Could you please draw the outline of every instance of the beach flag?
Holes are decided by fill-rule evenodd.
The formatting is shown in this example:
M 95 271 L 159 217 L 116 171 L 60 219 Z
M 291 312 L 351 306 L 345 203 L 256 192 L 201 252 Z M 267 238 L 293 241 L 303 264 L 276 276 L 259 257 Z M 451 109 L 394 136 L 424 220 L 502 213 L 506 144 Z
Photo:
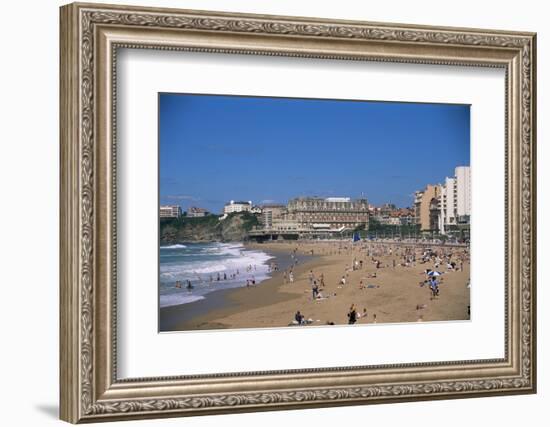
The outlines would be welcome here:
M 355 232 L 353 235 L 353 242 L 356 242 L 361 240 L 360 236 L 358 232 Z

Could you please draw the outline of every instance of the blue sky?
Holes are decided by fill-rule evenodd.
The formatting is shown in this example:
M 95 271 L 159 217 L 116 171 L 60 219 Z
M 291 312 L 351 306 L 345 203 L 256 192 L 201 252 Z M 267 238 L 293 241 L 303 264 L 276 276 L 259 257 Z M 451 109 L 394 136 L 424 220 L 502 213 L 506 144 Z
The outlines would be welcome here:
M 277 202 L 285 203 L 293 197 L 304 196 L 334 197 L 338 196 L 359 197 L 363 194 L 372 204 L 393 203 L 401 207 L 410 206 L 414 192 L 454 174 L 455 166 L 470 165 L 470 108 L 466 105 L 433 104 L 247 97 L 208 95 L 159 94 L 160 204 L 180 204 L 184 210 L 191 206 L 204 207 L 217 214 L 228 200 L 251 200 L 256 204 Z

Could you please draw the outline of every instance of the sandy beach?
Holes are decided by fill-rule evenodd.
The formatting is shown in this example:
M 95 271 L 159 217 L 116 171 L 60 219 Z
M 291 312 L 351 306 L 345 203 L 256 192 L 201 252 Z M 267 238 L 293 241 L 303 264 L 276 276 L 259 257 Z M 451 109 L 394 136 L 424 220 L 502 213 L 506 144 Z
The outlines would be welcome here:
M 277 260 L 287 260 L 294 256 L 309 256 L 293 267 L 288 262 L 281 262 L 281 269 L 273 273 L 273 277 L 254 286 L 217 291 L 210 294 L 206 300 L 161 309 L 161 331 L 174 331 L 237 328 L 284 327 L 293 326 L 296 312 L 300 311 L 307 326 L 321 326 L 329 324 L 348 324 L 348 314 L 353 304 L 358 315 L 357 324 L 378 323 L 465 320 L 469 320 L 470 290 L 468 286 L 470 267 L 468 249 L 461 247 L 430 246 L 432 256 L 425 256 L 427 247 L 415 246 L 402 243 L 342 242 L 274 242 L 258 244 L 247 244 L 248 248 L 266 251 L 275 255 Z M 444 273 L 438 278 L 440 295 L 433 297 L 429 285 L 423 283 L 427 278 L 425 272 L 428 268 Z M 317 298 L 313 298 L 312 286 L 314 282 L 318 285 L 320 294 Z M 292 267 L 294 283 L 289 283 L 289 272 Z M 454 263 L 454 269 L 449 269 L 447 263 Z

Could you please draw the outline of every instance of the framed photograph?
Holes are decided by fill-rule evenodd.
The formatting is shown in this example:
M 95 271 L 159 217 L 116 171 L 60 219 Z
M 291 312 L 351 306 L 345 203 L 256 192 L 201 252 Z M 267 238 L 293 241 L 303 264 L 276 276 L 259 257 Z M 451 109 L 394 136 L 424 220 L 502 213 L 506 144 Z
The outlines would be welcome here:
M 535 122 L 536 38 L 533 33 L 407 25 L 73 3 L 61 8 L 61 215 L 60 352 L 61 418 L 72 423 L 299 408 L 530 393 L 536 392 Z
M 301 326 L 326 326 L 405 322 L 470 320 L 470 260 L 469 227 L 471 191 L 470 182 L 470 105 L 188 94 L 159 93 L 159 159 L 160 207 L 159 288 L 160 332 Z M 446 171 L 454 174 L 441 184 L 424 184 L 445 176 Z M 234 194 L 248 196 L 235 199 Z

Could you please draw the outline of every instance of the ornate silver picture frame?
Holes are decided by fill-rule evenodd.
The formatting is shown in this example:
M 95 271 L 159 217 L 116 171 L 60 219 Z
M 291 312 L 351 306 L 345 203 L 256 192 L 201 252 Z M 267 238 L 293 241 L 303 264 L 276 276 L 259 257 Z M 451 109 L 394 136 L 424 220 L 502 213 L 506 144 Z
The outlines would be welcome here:
M 536 36 L 532 33 L 374 23 L 90 4 L 72 4 L 61 7 L 60 118 L 61 151 L 60 258 L 60 418 L 72 423 L 346 405 L 529 393 L 536 392 L 536 190 L 535 151 Z M 505 216 L 504 242 L 505 275 L 504 357 L 499 359 L 316 368 L 145 378 L 120 379 L 117 374 L 117 305 L 116 116 L 117 51 L 122 48 L 291 57 L 455 66 L 496 67 L 504 70 L 506 77 L 502 94 L 505 104 Z

